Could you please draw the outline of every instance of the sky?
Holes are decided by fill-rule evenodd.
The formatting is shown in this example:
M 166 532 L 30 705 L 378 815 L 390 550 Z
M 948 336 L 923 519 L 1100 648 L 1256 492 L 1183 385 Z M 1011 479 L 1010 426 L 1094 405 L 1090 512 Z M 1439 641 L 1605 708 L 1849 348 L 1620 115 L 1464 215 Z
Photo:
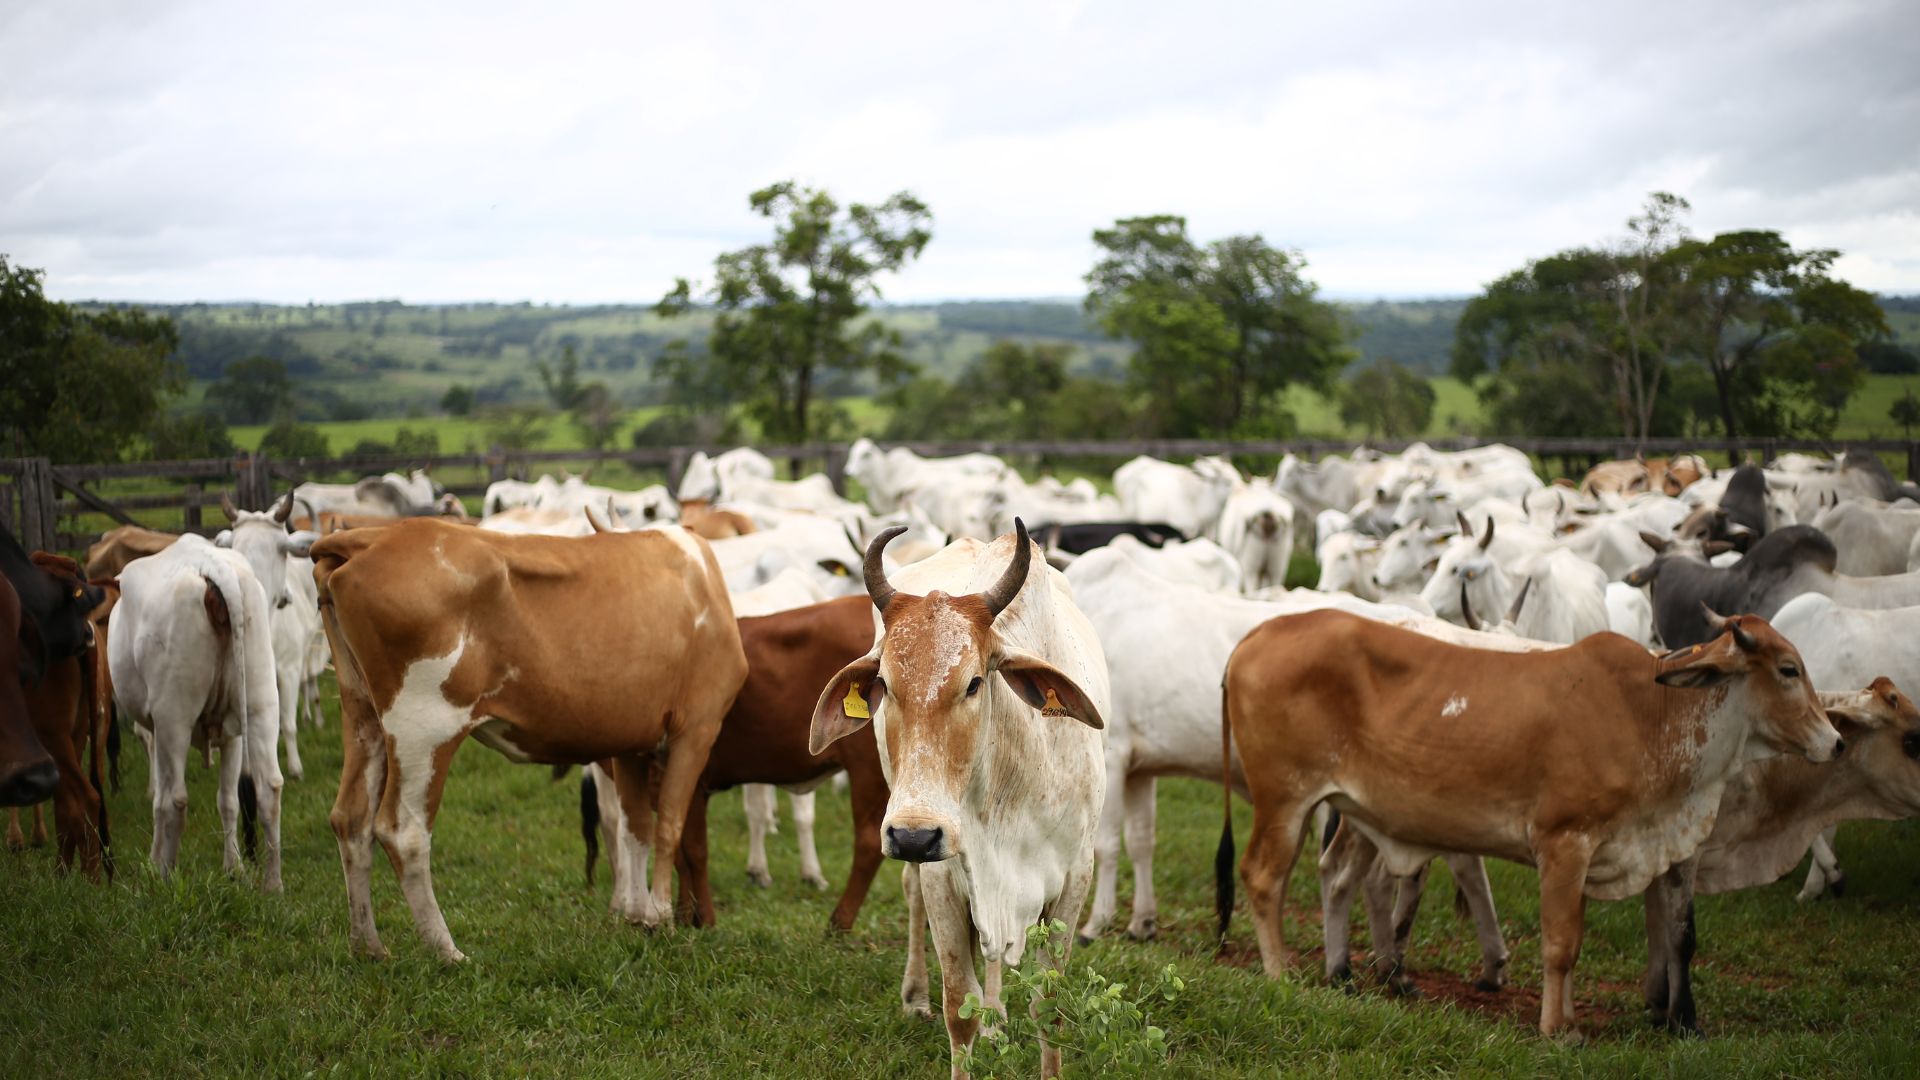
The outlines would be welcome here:
M 933 209 L 934 237 L 921 259 L 882 284 L 887 301 L 1080 296 L 1094 253 L 1091 231 L 1124 216 L 1181 213 L 1197 240 L 1251 232 L 1301 252 L 1326 295 L 1351 299 L 1468 295 L 1534 256 L 1617 239 L 1649 191 L 1671 190 L 1692 201 L 1691 229 L 1778 228 L 1795 246 L 1840 248 L 1839 276 L 1876 292 L 1920 293 L 1920 2 L 1619 1 L 1605 4 L 1140 3 L 806 4 L 192 3 L 158 0 L 9 0 L 0 6 L 0 254 L 45 272 L 50 296 L 126 300 L 654 302 L 680 276 L 710 279 L 713 256 L 771 235 L 746 204 L 751 190 L 788 178 L 868 203 L 910 189 Z

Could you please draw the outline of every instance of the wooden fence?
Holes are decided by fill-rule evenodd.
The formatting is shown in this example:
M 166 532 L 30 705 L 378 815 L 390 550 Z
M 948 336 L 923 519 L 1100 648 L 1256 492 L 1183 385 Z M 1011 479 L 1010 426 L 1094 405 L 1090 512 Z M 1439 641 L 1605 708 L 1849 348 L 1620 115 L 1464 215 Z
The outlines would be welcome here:
M 445 484 L 457 496 L 479 496 L 492 481 L 536 475 L 564 462 L 618 462 L 637 469 L 662 471 L 670 490 L 676 490 L 689 460 L 697 450 L 715 453 L 726 448 L 689 446 L 596 452 L 588 450 L 507 451 L 496 448 L 480 454 L 275 459 L 253 454 L 226 459 L 55 466 L 45 458 L 0 459 L 0 520 L 27 548 L 78 553 L 99 531 L 75 527 L 83 516 L 103 517 L 117 524 L 148 525 L 156 519 L 146 512 L 165 511 L 168 525 L 210 536 L 227 523 L 219 508 L 224 494 L 242 509 L 264 509 L 291 485 L 314 479 L 339 479 L 426 466 L 472 477 Z M 1571 475 L 1602 460 L 1692 452 L 1769 461 L 1788 451 L 1834 453 L 1843 447 L 1905 459 L 1908 479 L 1920 478 L 1920 440 L 1856 440 L 1845 443 L 1779 439 L 1718 440 L 1594 438 L 1456 438 L 1424 440 L 1437 450 L 1456 450 L 1501 443 L 1542 459 L 1560 458 L 1562 473 Z M 1354 449 L 1350 441 L 1169 439 L 1104 441 L 924 441 L 882 444 L 903 446 L 927 457 L 983 451 L 1042 466 L 1063 461 L 1111 460 L 1115 465 L 1140 453 L 1173 460 L 1211 453 L 1273 458 L 1290 453 L 1313 459 Z M 846 444 L 759 447 L 772 459 L 791 461 L 796 472 L 816 466 L 827 474 L 836 490 L 845 493 Z M 1413 439 L 1368 444 L 1386 453 L 1403 451 Z M 102 492 L 103 488 L 159 487 L 138 493 Z

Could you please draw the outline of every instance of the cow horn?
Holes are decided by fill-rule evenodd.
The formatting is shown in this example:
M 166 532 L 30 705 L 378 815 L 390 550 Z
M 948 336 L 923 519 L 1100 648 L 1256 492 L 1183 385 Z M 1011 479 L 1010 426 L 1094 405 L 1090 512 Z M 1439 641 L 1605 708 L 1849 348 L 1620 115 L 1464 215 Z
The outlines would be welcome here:
M 1525 579 L 1507 615 L 1507 621 L 1517 623 L 1518 618 L 1533 580 L 1530 574 Z
M 226 492 L 222 492 L 220 504 L 222 509 L 229 521 L 233 521 L 237 520 L 238 512 L 235 507 L 230 495 Z
M 1015 517 L 1015 548 L 1012 560 L 1003 575 L 987 590 L 980 595 L 990 611 L 990 621 L 1000 615 L 1020 592 L 1027 580 L 1031 556 L 1031 542 L 1023 520 Z
M 895 590 L 888 581 L 883 563 L 883 550 L 892 539 L 906 531 L 907 526 L 893 526 L 879 533 L 868 547 L 864 564 L 864 577 L 867 590 L 877 610 L 883 614 L 895 596 Z
M 1467 584 L 1464 578 L 1460 583 L 1460 599 L 1462 611 L 1467 626 L 1470 630 L 1479 631 L 1483 628 L 1472 612 L 1468 594 Z
M 1752 652 L 1758 649 L 1758 641 L 1739 625 L 1738 616 L 1732 617 L 1721 616 L 1703 601 L 1701 606 L 1710 632 L 1716 637 L 1723 632 L 1731 632 L 1737 645 L 1744 651 Z
M 1480 550 L 1487 552 L 1494 537 L 1495 525 L 1495 520 L 1492 516 L 1488 516 L 1486 530 L 1479 543 Z
M 1460 535 L 1471 538 L 1473 531 L 1463 511 L 1456 509 L 1456 517 L 1459 529 Z
M 294 500 L 295 488 L 290 488 L 280 503 L 278 507 L 273 513 L 273 517 L 276 522 L 284 525 L 291 534 L 293 530 L 290 522 Z

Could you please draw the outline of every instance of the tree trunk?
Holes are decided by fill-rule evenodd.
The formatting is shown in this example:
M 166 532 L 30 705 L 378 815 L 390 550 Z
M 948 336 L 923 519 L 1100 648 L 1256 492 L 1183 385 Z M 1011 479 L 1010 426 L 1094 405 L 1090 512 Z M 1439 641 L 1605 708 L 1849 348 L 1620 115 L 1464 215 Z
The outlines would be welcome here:
M 1723 370 L 1717 362 L 1711 365 L 1714 376 L 1726 437 L 1730 440 L 1739 438 L 1737 427 L 1731 402 L 1731 372 Z
M 799 368 L 796 383 L 795 414 L 796 444 L 804 445 L 808 442 L 810 433 L 809 420 L 811 397 L 811 387 L 812 365 L 803 363 Z M 797 480 L 803 475 L 804 459 L 797 455 L 789 460 L 790 479 Z

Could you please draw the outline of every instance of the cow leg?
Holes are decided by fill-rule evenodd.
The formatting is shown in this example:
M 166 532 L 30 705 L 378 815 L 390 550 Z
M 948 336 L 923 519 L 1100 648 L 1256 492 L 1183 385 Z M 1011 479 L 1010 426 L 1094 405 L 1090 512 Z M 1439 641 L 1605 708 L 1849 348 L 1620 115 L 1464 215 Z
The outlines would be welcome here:
M 1300 851 L 1303 831 L 1313 807 L 1311 803 L 1297 802 L 1265 807 L 1256 797 L 1255 817 L 1241 873 L 1248 895 L 1249 906 L 1266 975 L 1280 978 L 1289 963 L 1282 932 L 1286 886 Z
M 137 736 L 151 762 L 154 750 L 155 740 L 153 734 L 146 726 L 136 722 L 129 721 L 129 725 Z M 150 799 L 155 796 L 157 788 L 157 779 L 155 774 L 150 768 L 148 778 L 148 789 L 147 793 Z
M 961 1064 L 962 1056 L 973 1044 L 983 1023 L 981 1016 L 960 1017 L 960 1008 L 969 994 L 984 995 L 975 967 L 978 944 L 966 898 L 954 889 L 947 873 L 937 872 L 942 864 L 927 864 L 920 867 L 920 891 L 942 973 L 942 1008 L 950 1044 L 951 1076 L 957 1080 L 966 1076 Z
M 1483 992 L 1497 992 L 1503 989 L 1510 955 L 1500 930 L 1497 913 L 1484 860 L 1477 856 L 1454 854 L 1445 857 L 1456 886 L 1456 901 L 1464 903 L 1475 924 L 1483 962 L 1481 975 L 1474 985 Z
M 906 864 L 902 872 L 902 885 L 908 911 L 907 926 L 907 956 L 901 990 L 903 1010 L 908 1016 L 926 1019 L 931 1017 L 928 976 L 926 962 L 927 919 L 919 864 Z
M 1837 826 L 1831 826 L 1815 836 L 1811 846 L 1811 857 L 1806 881 L 1795 899 L 1802 902 L 1818 899 L 1830 886 L 1838 897 L 1844 889 L 1843 879 L 1832 844 L 1837 832 Z
M 296 726 L 297 718 L 299 683 L 297 676 L 290 673 L 276 672 L 278 695 L 278 718 L 280 739 L 284 744 L 286 756 L 286 774 L 295 780 L 304 780 L 304 768 L 298 751 Z
M 9 824 L 6 834 L 6 843 L 9 849 L 15 851 L 23 851 L 26 847 L 26 838 L 21 828 L 18 807 L 10 807 L 8 811 Z
M 679 714 L 686 721 L 677 732 L 669 721 L 665 768 L 657 789 L 656 818 L 654 825 L 654 844 L 661 855 L 652 867 L 652 888 L 655 915 L 663 920 L 670 910 L 674 861 L 664 854 L 678 851 L 691 798 L 707 763 L 709 753 L 730 700 L 722 700 L 707 708 L 692 705 Z
M 1355 831 L 1349 823 L 1343 821 L 1332 842 L 1320 855 L 1318 862 L 1323 913 L 1323 929 L 1326 977 L 1331 984 L 1342 985 L 1351 984 L 1351 916 L 1355 895 L 1375 860 L 1373 845 L 1356 842 Z M 1376 926 L 1373 931 L 1376 940 L 1391 933 L 1385 926 Z
M 245 740 L 238 736 L 221 740 L 219 771 L 216 793 L 216 803 L 220 820 L 223 848 L 223 870 L 230 874 L 238 873 L 242 863 L 239 829 L 239 782 L 245 767 Z
M 1133 913 L 1127 933 L 1136 940 L 1151 940 L 1157 932 L 1157 900 L 1154 892 L 1152 871 L 1156 829 L 1156 784 L 1153 775 L 1137 774 L 1126 779 L 1126 852 L 1133 867 L 1135 882 Z
M 1105 932 L 1117 911 L 1117 877 L 1123 830 L 1126 819 L 1128 792 L 1124 762 L 1111 752 L 1108 756 L 1104 799 L 1096 828 L 1094 847 L 1096 880 L 1091 908 L 1078 934 L 1082 941 L 1092 941 Z
M 1695 945 L 1695 928 L 1692 898 L 1696 863 L 1690 860 L 1673 866 L 1653 881 L 1644 895 L 1649 946 L 1649 963 L 1644 985 L 1650 1018 L 1655 1024 L 1677 1032 L 1700 1035 L 1691 987 L 1690 967 Z
M 1584 930 L 1584 886 L 1592 849 L 1582 837 L 1564 837 L 1537 853 L 1541 893 L 1542 952 L 1544 979 L 1540 1028 L 1543 1034 L 1552 1034 L 1573 1023 L 1572 973 L 1579 956 Z
M 681 908 L 675 914 L 697 927 L 711 927 L 717 923 L 708 873 L 709 853 L 707 831 L 708 792 L 703 784 L 696 787 L 689 804 L 681 841 L 679 862 Z
M 371 702 L 343 681 L 341 688 L 341 712 L 344 756 L 336 801 L 329 815 L 329 823 L 337 839 L 349 903 L 351 950 L 378 960 L 388 955 L 377 933 L 371 901 L 371 875 L 373 852 L 373 822 L 385 789 L 386 757 Z
M 613 759 L 615 788 L 619 798 L 622 829 L 618 837 L 621 863 L 618 878 L 617 910 L 629 924 L 657 928 L 672 914 L 664 898 L 656 908 L 656 899 L 648 885 L 652 869 L 652 856 L 656 837 L 655 810 L 658 771 L 651 752 L 624 755 Z M 673 857 L 663 853 L 658 860 L 671 871 Z
M 283 726 L 280 733 L 275 731 L 270 714 L 257 710 L 250 720 L 246 736 L 245 771 L 252 781 L 255 796 L 257 817 L 264 847 L 261 857 L 261 890 L 272 895 L 283 890 L 282 869 L 281 815 L 284 779 L 276 752 L 279 734 L 284 733 L 288 739 L 289 754 L 293 755 L 291 701 L 283 703 L 281 715 Z
M 840 931 L 850 930 L 859 912 L 883 858 L 879 836 L 889 792 L 875 765 L 863 770 L 860 776 L 850 781 L 850 805 L 853 822 L 853 857 L 847 885 L 830 918 L 830 928 Z
M 1082 857 L 1080 866 L 1069 875 L 1055 903 L 1043 912 L 1043 920 L 1057 919 L 1067 926 L 1073 926 L 1091 883 L 1093 872 L 1093 863 L 1090 854 Z M 1061 1070 L 1061 1052 L 1058 1046 L 1048 1042 L 1048 1027 L 1039 1024 L 1042 995 L 1036 994 L 1029 1001 L 1029 1014 L 1036 1024 L 1040 1046 L 1042 1078 L 1057 1077 Z M 1037 959 L 1040 966 L 1063 973 L 1074 941 L 1069 933 L 1051 935 L 1051 947 Z M 993 1005 L 1004 1014 L 1004 1008 L 999 1004 L 998 963 L 994 968 Z
M 32 847 L 44 847 L 49 841 L 45 809 L 45 803 L 35 805 L 32 809 L 32 821 L 31 836 L 29 842 Z
M 799 850 L 802 880 L 817 890 L 825 891 L 829 886 L 820 865 L 814 835 L 816 813 L 814 792 L 789 793 Z
M 620 915 L 623 911 L 626 872 L 621 838 L 626 832 L 624 812 L 613 774 L 613 762 L 609 759 L 583 766 L 583 770 L 591 772 L 595 783 L 596 800 L 599 810 L 602 848 L 606 853 L 611 888 L 609 910 L 613 915 Z
M 150 760 L 149 779 L 154 821 L 150 858 L 159 876 L 164 879 L 170 875 L 176 860 L 188 802 L 185 765 L 190 745 L 193 716 L 155 718 L 153 728 L 146 738 Z M 136 731 L 145 731 L 144 726 L 136 725 Z
M 746 873 L 752 883 L 761 887 L 769 887 L 772 883 L 765 838 L 778 830 L 776 792 L 770 784 L 742 784 L 742 794 L 748 829 L 748 856 Z
M 431 874 L 432 826 L 452 757 L 467 732 L 460 730 L 450 738 L 422 728 L 428 726 L 389 714 L 386 786 L 374 817 L 374 832 L 396 870 L 420 939 L 446 963 L 459 963 L 467 958 L 454 944 L 434 893 Z

